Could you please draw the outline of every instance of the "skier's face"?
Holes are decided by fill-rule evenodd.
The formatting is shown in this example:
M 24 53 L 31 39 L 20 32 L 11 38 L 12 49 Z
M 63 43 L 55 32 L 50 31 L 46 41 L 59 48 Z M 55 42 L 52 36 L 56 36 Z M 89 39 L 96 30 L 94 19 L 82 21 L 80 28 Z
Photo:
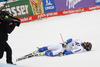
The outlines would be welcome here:
M 85 42 L 81 45 L 84 47 L 86 46 L 87 42 Z
M 88 42 L 84 42 L 84 46 L 86 46 L 86 43 Z

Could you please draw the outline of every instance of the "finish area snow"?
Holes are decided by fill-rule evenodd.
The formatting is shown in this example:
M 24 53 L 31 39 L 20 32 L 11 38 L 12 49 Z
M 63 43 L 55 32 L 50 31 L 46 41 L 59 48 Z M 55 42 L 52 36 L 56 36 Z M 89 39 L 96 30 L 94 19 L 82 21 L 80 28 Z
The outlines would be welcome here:
M 11 47 L 13 51 L 13 60 L 17 65 L 31 67 L 96 67 L 100 67 L 100 10 L 94 10 L 94 11 L 79 13 L 73 14 L 62 16 L 53 17 L 47 18 L 40 20 L 33 21 L 21 24 L 20 27 L 16 27 L 16 28 L 9 36 L 8 42 Z M 93 46 L 91 51 L 77 54 L 67 55 L 60 57 L 50 57 L 46 56 L 36 57 L 31 58 L 17 62 L 15 62 L 16 58 L 18 58 L 25 55 L 30 53 L 37 49 L 37 47 L 41 47 L 50 45 L 60 43 L 62 42 L 60 35 L 60 32 L 62 35 L 64 40 L 67 40 L 69 38 L 80 39 L 84 41 L 88 41 L 92 43 Z M 1 60 L 0 58 L 0 63 L 5 63 L 6 65 L 6 54 L 4 54 L 4 56 Z

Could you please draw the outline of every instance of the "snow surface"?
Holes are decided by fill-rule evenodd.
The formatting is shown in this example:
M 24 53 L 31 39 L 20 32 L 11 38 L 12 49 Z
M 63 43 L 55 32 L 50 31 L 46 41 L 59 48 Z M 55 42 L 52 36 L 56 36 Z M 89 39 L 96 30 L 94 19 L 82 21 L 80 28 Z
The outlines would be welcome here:
M 26 66 L 21 66 L 9 64 L 6 64 L 0 63 L 0 67 L 24 67 Z
M 22 66 L 37 67 L 96 67 L 100 67 L 100 33 L 100 10 L 94 10 L 94 11 L 79 13 L 69 15 L 53 17 L 47 18 L 40 20 L 24 23 L 21 24 L 20 27 L 16 27 L 16 28 L 9 36 L 8 44 L 12 47 L 13 53 L 13 61 L 18 65 Z M 60 43 L 62 42 L 60 35 L 60 32 L 62 35 L 64 40 L 67 40 L 69 38 L 76 38 L 80 39 L 84 41 L 88 41 L 92 43 L 93 45 L 93 47 L 91 51 L 77 54 L 63 56 L 61 57 L 51 57 L 45 56 L 39 57 L 35 57 L 21 61 L 17 62 L 15 62 L 16 58 L 18 58 L 25 55 L 30 53 L 37 49 L 36 47 L 40 47 L 44 46 L 49 45 Z M 6 64 L 6 54 L 4 54 L 4 56 L 1 60 L 0 58 L 0 63 L 2 63 Z

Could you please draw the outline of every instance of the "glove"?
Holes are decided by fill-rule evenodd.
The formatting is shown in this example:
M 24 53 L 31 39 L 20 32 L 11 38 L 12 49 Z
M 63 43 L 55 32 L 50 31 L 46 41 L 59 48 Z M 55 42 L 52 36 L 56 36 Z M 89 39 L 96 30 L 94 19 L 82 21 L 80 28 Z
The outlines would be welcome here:
M 60 57 L 65 55 L 63 54 L 65 53 L 62 52 L 58 53 L 59 58 Z
M 68 43 L 66 42 L 65 41 L 62 45 L 63 48 L 67 48 L 66 47 Z

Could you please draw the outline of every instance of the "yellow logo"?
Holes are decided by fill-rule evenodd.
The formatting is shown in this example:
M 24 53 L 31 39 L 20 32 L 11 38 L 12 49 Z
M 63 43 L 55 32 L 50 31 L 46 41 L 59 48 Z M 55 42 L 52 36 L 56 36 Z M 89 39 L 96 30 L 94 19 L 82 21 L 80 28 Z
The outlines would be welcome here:
M 4 16 L 7 18 L 8 18 L 8 16 Z

